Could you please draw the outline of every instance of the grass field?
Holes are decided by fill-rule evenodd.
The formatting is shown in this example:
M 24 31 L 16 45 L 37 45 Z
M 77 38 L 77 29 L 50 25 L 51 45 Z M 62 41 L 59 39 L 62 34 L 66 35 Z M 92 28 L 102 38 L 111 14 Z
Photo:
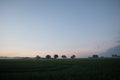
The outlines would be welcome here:
M 30 60 L 8 59 L 0 60 L 0 80 L 120 80 L 120 58 L 118 59 L 69 59 L 61 60 L 63 59 L 53 60 L 55 59 L 47 60 Z

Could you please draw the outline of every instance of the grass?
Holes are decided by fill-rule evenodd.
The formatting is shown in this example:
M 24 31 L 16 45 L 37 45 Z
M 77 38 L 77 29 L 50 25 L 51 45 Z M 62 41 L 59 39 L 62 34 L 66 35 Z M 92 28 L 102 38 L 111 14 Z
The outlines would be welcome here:
M 8 59 L 0 60 L 0 80 L 120 80 L 120 58 L 116 58 L 118 59 L 69 59 L 61 60 L 63 59 L 53 60 L 55 59 L 47 60 L 32 60 Z

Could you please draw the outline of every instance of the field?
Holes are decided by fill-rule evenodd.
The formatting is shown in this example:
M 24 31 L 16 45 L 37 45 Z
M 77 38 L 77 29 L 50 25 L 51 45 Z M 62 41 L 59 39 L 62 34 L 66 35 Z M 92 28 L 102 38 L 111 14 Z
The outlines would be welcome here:
M 118 59 L 62 59 L 54 60 L 56 59 L 44 60 L 35 60 L 29 59 L 31 60 L 14 59 L 1 59 L 0 62 L 0 80 L 120 80 L 120 58 Z

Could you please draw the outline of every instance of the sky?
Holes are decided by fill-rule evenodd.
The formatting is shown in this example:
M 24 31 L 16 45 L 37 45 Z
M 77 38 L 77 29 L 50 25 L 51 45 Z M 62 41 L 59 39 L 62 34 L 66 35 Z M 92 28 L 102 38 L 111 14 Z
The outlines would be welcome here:
M 98 54 L 110 48 L 118 45 L 117 41 L 120 41 L 120 1 L 118 0 L 0 0 L 0 56 L 7 56 L 11 57 L 18 56 L 24 56 L 33 57 L 37 55 L 39 55 L 42 57 L 47 56 L 45 55 L 50 54 L 52 57 L 54 54 L 58 54 L 60 56 L 64 54 L 69 57 L 74 54 L 78 57 L 86 57 L 90 56 L 94 54 Z

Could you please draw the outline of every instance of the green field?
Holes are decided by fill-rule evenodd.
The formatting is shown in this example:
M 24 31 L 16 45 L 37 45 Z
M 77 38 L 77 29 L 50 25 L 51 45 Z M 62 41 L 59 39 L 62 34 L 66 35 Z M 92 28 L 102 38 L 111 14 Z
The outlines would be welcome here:
M 0 62 L 0 80 L 120 80 L 120 58 L 118 59 L 67 59 L 61 60 L 63 59 L 54 60 L 56 59 L 44 60 L 31 60 L 13 59 L 1 59 Z

